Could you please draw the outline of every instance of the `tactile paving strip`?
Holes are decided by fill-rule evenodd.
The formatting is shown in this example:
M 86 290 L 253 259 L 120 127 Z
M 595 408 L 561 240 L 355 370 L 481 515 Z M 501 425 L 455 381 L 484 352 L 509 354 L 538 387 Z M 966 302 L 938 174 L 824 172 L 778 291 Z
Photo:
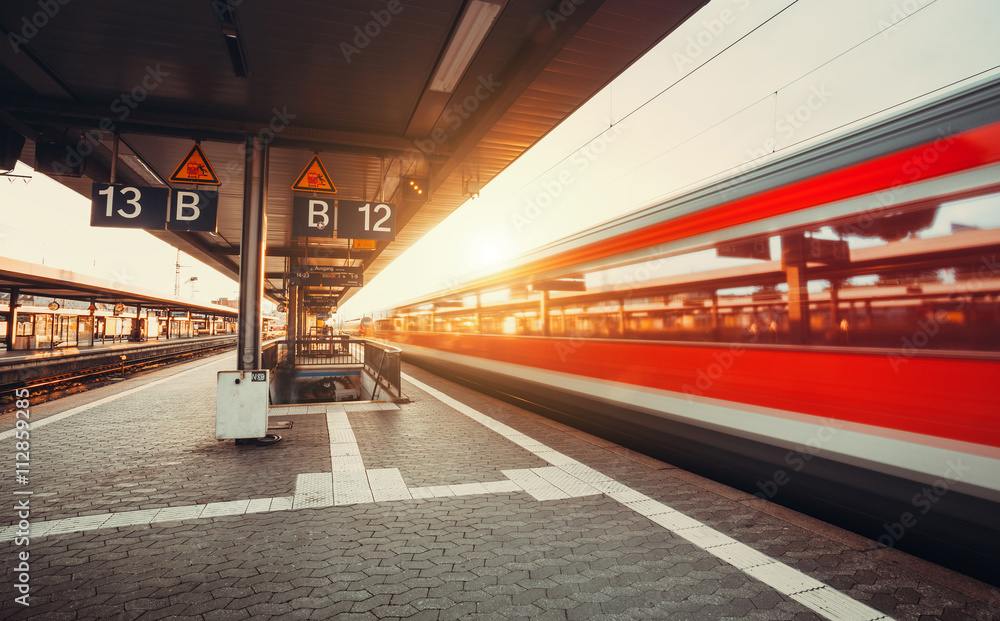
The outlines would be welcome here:
M 293 509 L 330 506 L 334 505 L 333 494 L 333 482 L 330 473 L 305 473 L 297 476 L 293 505 Z
M 332 473 L 332 477 L 335 500 L 334 504 L 338 506 L 369 502 L 375 502 L 366 472 L 362 469 L 353 471 L 337 471 Z
M 367 470 L 367 475 L 374 501 L 377 502 L 410 499 L 412 498 L 398 468 L 391 468 L 389 469 L 371 469 Z

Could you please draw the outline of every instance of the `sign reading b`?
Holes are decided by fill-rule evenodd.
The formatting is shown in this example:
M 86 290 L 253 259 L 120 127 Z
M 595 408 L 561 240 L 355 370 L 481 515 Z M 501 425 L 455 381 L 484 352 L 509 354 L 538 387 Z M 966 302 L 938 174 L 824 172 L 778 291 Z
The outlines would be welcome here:
M 318 237 L 333 238 L 337 223 L 335 205 L 333 199 L 310 198 L 295 196 L 293 202 L 292 235 L 300 237 Z

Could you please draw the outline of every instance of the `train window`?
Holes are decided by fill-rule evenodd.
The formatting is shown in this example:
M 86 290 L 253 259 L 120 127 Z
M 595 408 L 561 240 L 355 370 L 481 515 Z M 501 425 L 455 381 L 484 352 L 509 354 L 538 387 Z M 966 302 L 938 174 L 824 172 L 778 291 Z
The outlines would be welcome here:
M 18 314 L 16 318 L 15 336 L 33 336 L 35 332 L 35 315 Z
M 924 201 L 916 205 L 873 209 L 783 230 L 769 229 L 754 236 L 716 242 L 711 247 L 584 274 L 586 291 L 533 292 L 521 286 L 477 294 L 449 292 L 449 301 L 461 300 L 461 306 L 448 311 L 448 301 L 438 313 L 432 329 L 450 332 L 576 338 L 612 338 L 893 348 L 897 349 L 1000 350 L 1000 193 L 952 201 Z M 431 313 L 413 309 L 399 320 L 403 330 L 431 330 Z

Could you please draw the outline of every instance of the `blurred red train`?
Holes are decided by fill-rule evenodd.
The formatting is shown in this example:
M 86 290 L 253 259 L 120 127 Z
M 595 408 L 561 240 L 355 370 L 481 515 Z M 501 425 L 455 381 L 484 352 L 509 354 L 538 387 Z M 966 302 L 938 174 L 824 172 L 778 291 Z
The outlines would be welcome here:
M 913 550 L 997 583 L 998 579 L 1000 494 L 1000 154 L 1000 81 L 993 80 L 532 252 L 495 273 L 389 311 L 376 320 L 377 335 L 400 345 L 406 358 L 535 406 L 540 411 L 739 487 L 852 528 L 884 544 Z

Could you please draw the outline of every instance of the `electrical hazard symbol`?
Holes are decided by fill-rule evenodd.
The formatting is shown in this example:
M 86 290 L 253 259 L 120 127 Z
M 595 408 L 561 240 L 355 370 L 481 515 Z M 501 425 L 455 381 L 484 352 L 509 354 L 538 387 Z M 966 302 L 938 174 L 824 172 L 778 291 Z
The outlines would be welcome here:
M 298 191 L 335 193 L 338 191 L 333 184 L 318 155 L 314 155 L 294 184 L 291 189 Z
M 171 182 L 197 184 L 222 185 L 198 144 L 196 143 L 169 179 Z

